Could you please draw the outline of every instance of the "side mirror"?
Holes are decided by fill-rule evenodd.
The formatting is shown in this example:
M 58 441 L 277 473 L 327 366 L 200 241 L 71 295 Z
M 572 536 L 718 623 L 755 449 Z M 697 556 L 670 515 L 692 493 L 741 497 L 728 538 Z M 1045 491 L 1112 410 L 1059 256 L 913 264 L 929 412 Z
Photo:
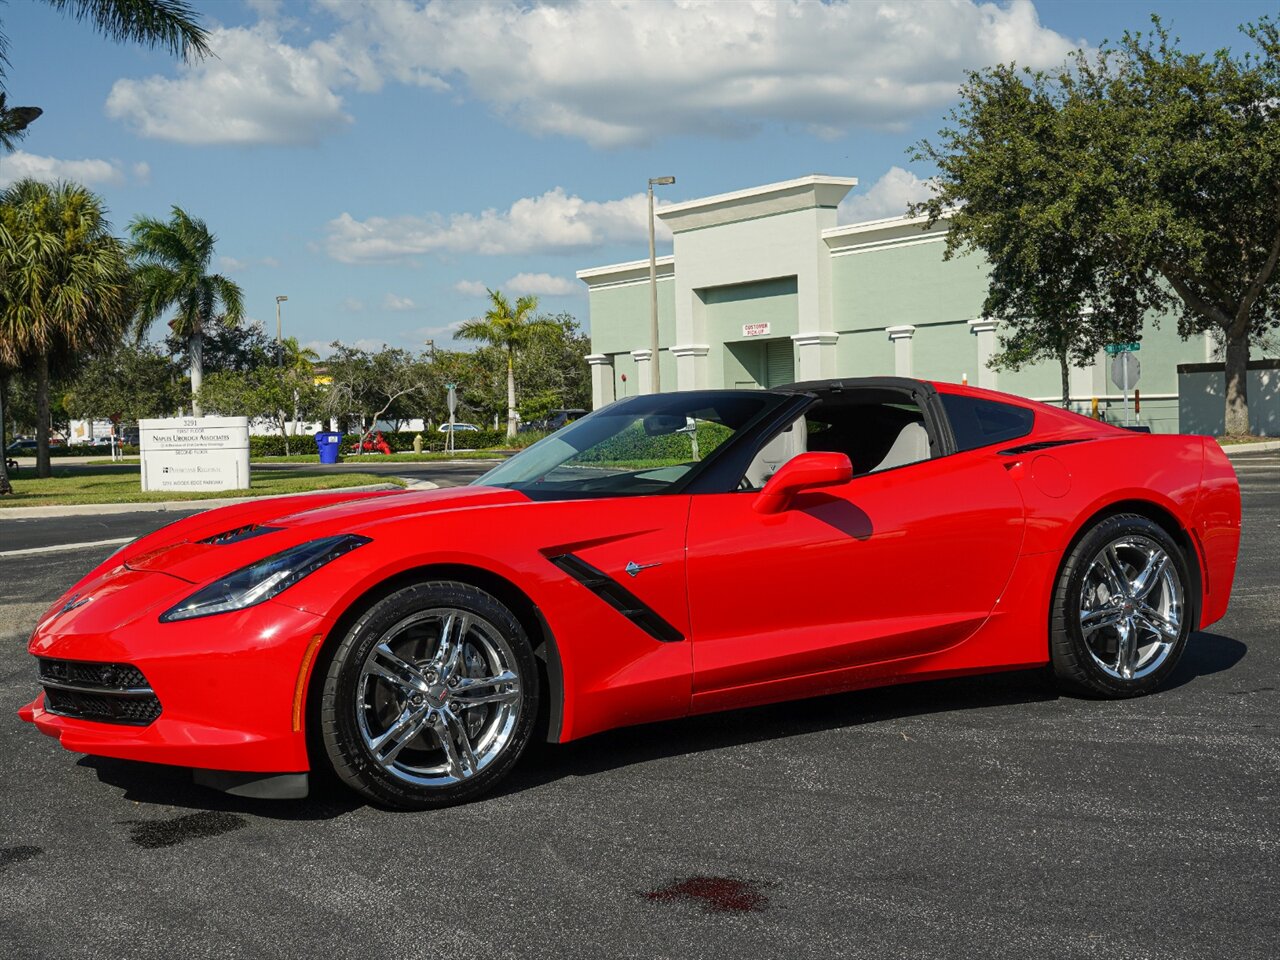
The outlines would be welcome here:
M 841 484 L 849 481 L 853 474 L 852 465 L 847 455 L 834 452 L 810 452 L 797 455 L 780 467 L 767 482 L 754 501 L 753 507 L 757 512 L 767 514 L 782 512 L 790 507 L 792 501 L 797 494 L 808 490 Z

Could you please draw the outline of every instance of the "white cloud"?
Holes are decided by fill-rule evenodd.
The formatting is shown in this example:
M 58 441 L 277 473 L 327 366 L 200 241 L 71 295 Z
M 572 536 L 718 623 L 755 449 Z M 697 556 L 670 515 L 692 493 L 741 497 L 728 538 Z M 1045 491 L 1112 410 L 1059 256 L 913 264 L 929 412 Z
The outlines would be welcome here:
M 46 182 L 71 181 L 87 186 L 122 185 L 126 178 L 119 163 L 113 160 L 88 158 L 73 160 L 65 160 L 17 150 L 0 161 L 0 186 L 6 186 L 21 179 L 30 178 Z
M 344 127 L 350 120 L 333 86 L 355 76 L 334 59 L 328 46 L 319 43 L 305 50 L 283 43 L 271 25 L 262 23 L 253 28 L 219 28 L 210 32 L 210 46 L 216 56 L 182 67 L 176 78 L 155 75 L 142 80 L 120 79 L 113 85 L 106 103 L 107 114 L 128 124 L 143 136 L 191 144 L 312 143 Z
M 647 236 L 647 197 L 642 193 L 618 200 L 587 201 L 558 187 L 539 196 L 518 199 L 506 210 L 489 209 L 478 213 L 449 214 L 430 213 L 425 216 L 373 217 L 360 221 L 345 212 L 328 224 L 325 246 L 331 258 L 348 263 L 393 261 L 436 252 L 500 255 L 582 250 L 608 243 L 636 241 Z M 658 229 L 669 236 L 661 222 Z
M 454 284 L 454 289 L 458 292 L 468 296 L 477 297 L 482 297 L 487 295 L 488 289 L 485 283 L 479 281 L 469 280 L 463 280 Z
M 906 215 L 908 204 L 925 200 L 932 195 L 931 181 L 917 176 L 913 173 L 894 165 L 868 189 L 848 196 L 839 206 L 837 213 L 838 221 L 842 223 L 854 223 Z
M 253 259 L 244 259 L 221 255 L 218 258 L 220 268 L 231 271 L 244 271 L 256 266 L 262 266 L 274 269 L 280 266 L 279 260 L 270 256 Z
M 415 309 L 416 305 L 412 299 L 391 293 L 387 293 L 384 298 L 383 302 L 383 306 L 387 309 L 394 311 L 407 311 Z
M 488 103 L 500 116 L 533 132 L 578 137 L 600 146 L 620 146 L 683 133 L 747 136 L 763 123 L 794 124 L 826 137 L 841 134 L 856 126 L 901 127 L 910 116 L 939 107 L 953 98 L 965 69 L 1011 60 L 1033 67 L 1059 64 L 1077 44 L 1042 25 L 1031 0 L 1004 3 L 947 0 L 926 5 L 883 2 L 756 0 L 728 3 L 704 0 L 561 0 L 554 2 L 431 3 L 421 6 L 409 0 L 324 0 L 325 7 L 344 23 L 330 45 L 348 60 L 363 52 L 382 78 L 452 91 Z
M 210 36 L 217 57 L 177 68 L 177 76 L 119 80 L 108 98 L 108 111 L 147 135 L 191 143 L 309 143 L 343 128 L 349 118 L 344 111 L 341 90 L 375 91 L 390 80 L 484 103 L 509 122 L 532 132 L 580 138 L 599 146 L 622 146 L 675 134 L 749 135 L 763 124 L 778 122 L 830 138 L 859 126 L 904 127 L 910 118 L 951 101 L 966 69 L 1011 60 L 1033 67 L 1057 65 L 1078 44 L 1042 25 L 1032 1 L 944 0 L 928 4 L 841 0 L 819 3 L 802 0 L 500 0 L 484 3 L 420 3 L 416 0 L 320 0 L 339 25 L 333 34 L 303 47 L 281 39 L 304 30 L 275 3 L 254 3 L 261 20 L 252 28 L 218 28 Z
M 501 289 L 517 294 L 529 294 L 553 296 L 573 295 L 580 291 L 580 285 L 571 280 L 546 273 L 520 273 L 507 280 Z
M 134 179 L 139 183 L 144 185 L 150 183 L 151 169 L 149 164 L 145 162 L 135 162 L 131 168 Z
M 343 300 L 341 304 L 342 309 L 347 312 L 354 313 L 363 312 L 365 308 L 363 301 L 353 297 L 348 297 Z

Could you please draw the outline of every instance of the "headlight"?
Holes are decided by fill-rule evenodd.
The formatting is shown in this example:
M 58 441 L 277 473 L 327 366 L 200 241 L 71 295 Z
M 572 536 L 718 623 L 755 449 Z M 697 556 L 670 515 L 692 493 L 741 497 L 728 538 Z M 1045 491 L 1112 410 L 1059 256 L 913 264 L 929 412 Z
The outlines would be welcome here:
M 160 616 L 160 622 L 179 621 L 248 608 L 276 596 L 322 566 L 370 540 L 356 535 L 340 535 L 311 541 L 278 553 L 235 572 L 202 589 Z

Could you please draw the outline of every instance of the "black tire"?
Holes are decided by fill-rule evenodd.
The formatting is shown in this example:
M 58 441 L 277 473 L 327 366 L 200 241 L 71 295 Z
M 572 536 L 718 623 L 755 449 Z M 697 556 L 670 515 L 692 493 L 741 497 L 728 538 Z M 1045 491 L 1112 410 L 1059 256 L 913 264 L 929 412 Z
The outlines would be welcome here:
M 497 598 L 469 584 L 451 581 L 432 581 L 405 587 L 376 602 L 350 628 L 337 646 L 325 676 L 319 704 L 321 734 L 325 752 L 336 775 L 349 786 L 379 804 L 402 809 L 423 809 L 449 806 L 472 800 L 489 791 L 507 774 L 523 752 L 534 730 L 539 706 L 539 675 L 529 639 L 517 618 Z M 375 717 L 374 696 L 382 698 L 384 712 L 418 710 L 441 724 L 458 702 L 444 700 L 458 695 L 444 687 L 445 670 L 439 671 L 441 693 L 412 694 L 419 706 L 409 707 L 409 693 L 386 682 L 385 689 L 374 689 L 380 681 L 363 673 L 375 650 L 385 639 L 410 636 L 407 630 L 395 633 L 409 618 L 433 616 L 433 611 L 459 611 L 471 618 L 472 630 L 483 626 L 485 640 L 469 645 L 477 660 L 483 660 L 482 642 L 501 647 L 504 663 L 516 676 L 510 709 L 503 730 L 504 742 L 481 767 L 454 782 L 442 784 L 413 783 L 415 766 L 399 757 L 427 756 L 433 746 L 446 767 L 450 758 L 440 734 L 429 724 L 420 735 L 408 737 L 388 766 L 375 757 L 367 736 Z M 407 642 L 430 644 L 430 622 L 424 622 L 421 641 L 411 639 Z M 482 708 L 481 718 L 487 717 L 506 707 L 495 704 Z M 468 714 L 458 713 L 455 719 L 465 734 Z M 425 660 L 415 665 L 435 677 Z M 441 623 L 438 635 L 449 629 Z M 452 775 L 442 770 L 440 780 Z M 453 739 L 455 757 L 459 742 Z M 466 661 L 457 665 L 465 672 Z
M 1194 624 L 1199 597 L 1183 551 L 1162 526 L 1137 514 L 1120 514 L 1103 519 L 1081 537 L 1064 562 L 1055 585 L 1050 612 L 1050 650 L 1052 670 L 1059 685 L 1068 692 L 1096 698 L 1119 699 L 1148 694 L 1160 686 L 1176 668 Z M 1131 538 L 1160 546 L 1169 559 L 1168 569 L 1182 592 L 1176 639 L 1163 634 L 1152 651 L 1163 654 L 1157 663 L 1153 652 L 1150 668 L 1134 672 L 1132 677 L 1117 676 L 1120 664 L 1118 628 L 1094 629 L 1092 643 L 1087 642 L 1082 624 L 1082 598 L 1091 569 L 1108 545 Z M 1108 645 L 1113 639 L 1117 645 L 1116 664 L 1107 666 Z M 1148 632 L 1139 635 L 1155 644 L 1158 635 Z M 1120 603 L 1120 613 L 1129 608 Z

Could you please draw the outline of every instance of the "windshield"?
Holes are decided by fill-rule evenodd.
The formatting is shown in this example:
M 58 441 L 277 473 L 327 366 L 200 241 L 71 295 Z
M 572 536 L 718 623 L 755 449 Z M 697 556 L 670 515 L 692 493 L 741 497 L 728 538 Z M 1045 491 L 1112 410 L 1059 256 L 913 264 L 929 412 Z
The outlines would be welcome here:
M 607 406 L 539 441 L 478 479 L 475 484 L 516 489 L 534 497 L 557 498 L 654 494 L 678 491 L 697 473 L 704 469 L 735 436 L 746 430 L 785 399 L 775 394 L 741 391 L 690 391 L 631 398 Z

